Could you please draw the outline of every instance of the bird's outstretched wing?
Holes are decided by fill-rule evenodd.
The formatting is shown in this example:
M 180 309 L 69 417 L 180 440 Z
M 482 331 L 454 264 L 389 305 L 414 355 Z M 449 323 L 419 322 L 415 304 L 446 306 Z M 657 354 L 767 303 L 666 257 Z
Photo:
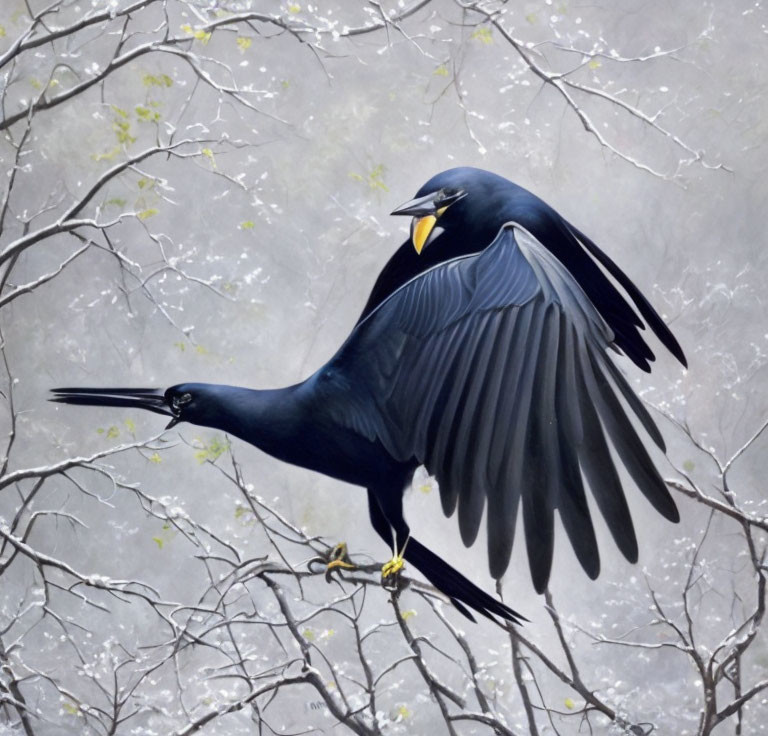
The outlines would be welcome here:
M 398 460 L 418 459 L 438 480 L 443 508 L 448 516 L 457 509 L 463 543 L 475 542 L 486 501 L 490 571 L 497 579 L 505 572 L 511 553 L 518 511 L 521 506 L 529 561 L 536 590 L 543 591 L 549 578 L 553 552 L 554 512 L 558 512 L 581 565 L 592 578 L 599 574 L 599 556 L 585 491 L 585 480 L 619 548 L 630 561 L 637 560 L 637 543 L 624 494 L 609 448 L 609 442 L 641 491 L 659 512 L 674 522 L 679 518 L 674 502 L 626 413 L 619 395 L 661 449 L 664 441 L 645 408 L 605 352 L 615 336 L 563 263 L 530 235 L 510 222 L 482 253 L 452 260 L 423 273 L 397 290 L 364 319 L 321 373 L 343 373 L 355 386 L 331 408 L 336 419 L 372 439 L 378 439 Z

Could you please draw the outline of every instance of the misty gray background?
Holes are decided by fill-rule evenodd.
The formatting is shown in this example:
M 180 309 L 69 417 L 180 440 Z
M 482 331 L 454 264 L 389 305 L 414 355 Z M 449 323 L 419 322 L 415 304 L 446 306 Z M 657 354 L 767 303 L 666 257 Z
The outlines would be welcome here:
M 669 137 L 605 99 L 574 93 L 574 98 L 609 142 L 642 169 L 599 144 L 558 92 L 535 77 L 495 29 L 483 35 L 453 2 L 434 2 L 401 24 L 408 37 L 391 28 L 351 39 L 319 38 L 320 53 L 275 29 L 216 31 L 200 53 L 224 61 L 258 113 L 202 85 L 182 108 L 196 81 L 186 64 L 168 54 L 150 54 L 126 66 L 80 100 L 36 116 L 33 147 L 11 202 L 16 213 L 43 208 L 48 195 L 74 197 L 118 158 L 95 160 L 116 146 L 113 104 L 128 112 L 134 152 L 169 134 L 169 120 L 179 136 L 205 136 L 207 154 L 183 160 L 154 157 L 104 188 L 87 212 L 106 220 L 124 212 L 156 211 L 143 219 L 127 217 L 109 235 L 146 277 L 160 265 L 159 246 L 174 265 L 213 288 L 166 271 L 150 278 L 144 292 L 104 249 L 92 248 L 48 284 L 6 306 L 0 315 L 18 420 L 11 469 L 46 464 L 159 433 L 163 419 L 134 411 L 56 406 L 45 402 L 51 386 L 165 386 L 189 380 L 272 388 L 302 380 L 328 360 L 351 330 L 380 268 L 407 236 L 407 221 L 387 215 L 438 171 L 461 164 L 487 168 L 530 188 L 596 241 L 626 271 L 670 323 L 690 362 L 686 372 L 654 342 L 658 360 L 650 377 L 619 359 L 640 395 L 689 427 L 694 438 L 727 460 L 768 416 L 768 323 L 766 319 L 766 36 L 768 19 L 762 2 L 622 2 L 524 2 L 507 4 L 503 23 L 550 72 L 572 69 L 584 60 L 557 45 L 604 52 L 572 77 L 638 107 L 670 133 Z M 640 563 L 626 564 L 598 521 L 603 570 L 598 582 L 587 580 L 558 528 L 551 592 L 571 630 L 584 677 L 616 706 L 667 734 L 695 733 L 700 697 L 696 674 L 679 651 L 594 646 L 577 629 L 613 636 L 649 621 L 646 575 L 672 601 L 690 545 L 701 538 L 708 510 L 678 496 L 683 522 L 676 527 L 659 519 L 633 489 L 628 494 L 638 530 Z M 86 529 L 55 520 L 37 527 L 30 541 L 86 572 L 151 582 L 167 600 L 195 600 L 205 583 L 188 544 L 102 476 L 78 475 L 104 504 L 62 482 L 48 482 L 37 502 L 78 515 Z M 214 467 L 195 456 L 217 433 L 183 425 L 167 433 L 160 463 L 134 450 L 108 459 L 118 475 L 195 518 L 254 557 L 268 552 L 263 539 L 237 517 L 239 496 Z M 312 535 L 348 542 L 352 553 L 383 561 L 389 553 L 369 526 L 363 491 L 283 464 L 234 439 L 231 448 L 253 490 Z M 729 630 L 736 592 L 751 581 L 731 521 L 715 518 L 705 547 L 710 589 L 695 605 L 703 637 L 716 640 Z M 413 534 L 490 591 L 483 541 L 465 551 L 453 520 L 442 520 L 437 488 L 419 476 L 406 502 Z M 476 648 L 512 728 L 527 732 L 509 665 L 509 639 L 487 621 L 474 626 L 448 611 Z M 108 616 L 69 602 L 69 613 L 94 630 L 85 646 L 97 663 L 116 642 L 153 642 L 153 615 L 128 604 Z M 403 668 L 381 700 L 390 733 L 445 733 L 426 690 Z M 505 599 L 531 619 L 525 633 L 544 647 L 552 644 L 552 625 L 531 585 L 520 535 L 503 584 Z M 766 442 L 764 437 L 740 459 L 730 487 L 755 513 L 765 515 Z M 175 710 L 173 675 L 164 671 L 142 697 L 158 707 L 131 725 L 140 733 L 169 733 L 185 721 Z M 713 492 L 716 469 L 671 422 L 659 417 L 672 462 Z M 332 718 L 307 708 L 315 694 L 299 690 L 273 705 L 272 724 L 332 730 Z M 73 244 L 61 235 L 27 250 L 13 272 L 20 284 L 56 267 Z M 53 625 L 40 624 L 24 656 L 77 669 Z M 47 46 L 14 71 L 23 81 L 8 89 L 7 110 L 30 96 L 29 79 L 45 78 L 54 58 Z M 74 733 L 82 726 L 41 681 L 38 706 L 53 716 L 40 734 Z M 303 17 L 359 26 L 369 15 L 357 3 L 320 3 Z M 23 3 L 5 0 L 0 11 L 3 52 L 20 26 Z M 1 583 L 3 613 L 35 582 L 29 569 Z M 204 733 L 255 733 L 247 712 L 214 721 Z M 339 623 L 313 624 L 340 662 L 349 656 Z M 767 731 L 768 705 L 759 695 L 748 707 L 745 734 Z M 413 625 L 426 636 L 439 628 L 408 591 L 401 605 L 419 610 Z M 110 43 L 93 32 L 86 52 L 67 61 L 82 70 Z M 190 688 L 202 697 L 226 699 L 230 684 L 201 679 Z M 172 2 L 170 29 L 209 17 Z M 767 676 L 765 641 L 744 665 L 757 680 Z M 388 616 L 386 591 L 368 591 L 374 619 Z M 552 705 L 562 710 L 573 693 L 550 677 Z M 153 101 L 163 117 L 157 125 L 140 120 L 134 109 Z M 308 586 L 314 601 L 329 599 L 340 592 L 319 579 Z M 556 725 L 563 734 L 579 733 L 578 719 L 562 719 Z M 253 3 L 265 12 L 291 13 L 286 3 Z M 145 75 L 169 75 L 171 87 L 144 84 Z M 490 733 L 480 724 L 462 724 L 459 733 Z M 0 498 L 0 517 L 12 517 L 12 501 Z M 187 663 L 195 672 L 205 666 L 205 651 Z M 9 221 L 3 239 L 18 235 L 20 224 Z M 673 466 L 659 456 L 664 477 L 675 477 Z M 147 12 L 147 35 L 162 14 Z M 595 716 L 595 733 L 613 733 Z M 702 154 L 698 162 L 673 139 Z M 237 36 L 253 39 L 248 48 L 238 47 Z

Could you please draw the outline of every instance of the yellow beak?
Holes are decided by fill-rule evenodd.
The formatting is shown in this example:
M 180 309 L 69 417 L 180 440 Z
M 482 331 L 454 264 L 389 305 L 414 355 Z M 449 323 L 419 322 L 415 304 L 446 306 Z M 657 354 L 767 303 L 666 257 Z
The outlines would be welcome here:
M 412 235 L 412 240 L 414 247 L 418 254 L 421 254 L 423 248 L 438 219 L 433 215 L 428 215 L 414 220 Z

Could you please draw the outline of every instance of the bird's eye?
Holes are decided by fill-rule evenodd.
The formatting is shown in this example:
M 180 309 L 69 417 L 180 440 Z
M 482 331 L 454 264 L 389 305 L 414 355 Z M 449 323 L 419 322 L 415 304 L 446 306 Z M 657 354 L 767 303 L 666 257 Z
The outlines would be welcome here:
M 192 400 L 192 395 L 189 393 L 185 393 L 183 394 L 174 396 L 172 399 L 172 408 L 174 412 L 180 412 L 181 408 Z
M 440 189 L 434 197 L 434 203 L 438 209 L 445 209 L 466 195 L 466 191 L 456 188 L 449 187 Z

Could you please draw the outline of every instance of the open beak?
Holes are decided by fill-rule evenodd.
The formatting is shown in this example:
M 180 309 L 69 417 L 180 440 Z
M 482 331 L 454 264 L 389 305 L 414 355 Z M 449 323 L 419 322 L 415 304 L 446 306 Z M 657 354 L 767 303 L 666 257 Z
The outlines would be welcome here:
M 98 406 L 123 407 L 129 407 L 143 409 L 162 415 L 172 417 L 166 429 L 170 429 L 181 421 L 168 404 L 163 390 L 155 388 L 101 388 L 69 387 L 52 389 L 53 396 L 50 401 L 67 404 Z
M 167 404 L 162 390 L 155 388 L 98 388 L 73 387 L 52 389 L 53 396 L 50 401 L 60 403 L 82 405 L 138 408 L 168 416 L 173 416 L 173 412 Z
M 411 224 L 411 239 L 416 252 L 420 254 L 425 246 L 438 235 L 443 232 L 442 228 L 435 228 L 438 219 L 449 206 L 465 196 L 466 192 L 460 190 L 447 197 L 443 191 L 439 190 L 425 196 L 413 199 L 401 205 L 391 212 L 391 215 L 400 216 L 410 216 L 414 218 Z

